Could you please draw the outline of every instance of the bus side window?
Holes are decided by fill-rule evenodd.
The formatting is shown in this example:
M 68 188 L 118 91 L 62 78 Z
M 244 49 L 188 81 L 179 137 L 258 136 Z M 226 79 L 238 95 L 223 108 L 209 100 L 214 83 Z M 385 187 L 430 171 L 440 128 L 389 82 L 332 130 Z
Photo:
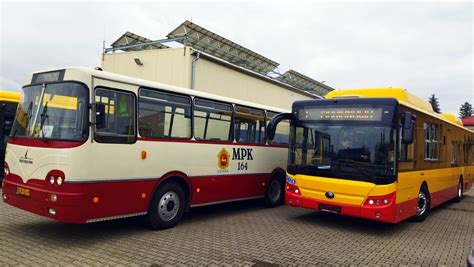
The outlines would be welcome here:
M 136 141 L 135 118 L 135 97 L 133 94 L 104 88 L 97 88 L 95 92 L 95 99 L 96 103 L 100 103 L 105 105 L 105 121 L 100 127 L 96 124 L 95 137 L 94 137 L 97 142 L 108 143 L 133 143 Z
M 139 96 L 139 132 L 141 137 L 162 138 L 191 138 L 191 98 L 189 97 L 144 89 L 140 89 Z
M 236 105 L 235 110 L 235 120 L 234 125 L 235 135 L 235 139 L 237 142 L 250 143 L 265 143 L 264 113 L 264 111 L 256 109 L 239 106 Z
M 224 141 L 231 141 L 233 137 L 232 138 L 231 126 L 233 109 L 231 104 L 196 98 L 194 100 L 194 135 L 197 140 Z
M 274 144 L 287 145 L 289 144 L 289 130 L 290 124 L 288 120 L 282 120 L 278 125 L 275 132 L 275 136 L 273 140 L 268 140 L 269 145 L 270 144 Z M 267 126 L 268 124 L 272 118 L 278 114 L 278 113 L 267 111 L 266 116 L 266 122 Z

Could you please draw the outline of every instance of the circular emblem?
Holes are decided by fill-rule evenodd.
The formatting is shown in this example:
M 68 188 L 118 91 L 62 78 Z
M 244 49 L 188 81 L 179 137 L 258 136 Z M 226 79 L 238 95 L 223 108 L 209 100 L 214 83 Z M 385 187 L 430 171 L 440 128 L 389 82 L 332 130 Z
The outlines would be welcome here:
M 333 192 L 327 192 L 326 191 L 325 196 L 330 199 L 334 198 L 334 196 L 335 196 Z
M 217 158 L 218 156 L 218 167 L 221 169 L 226 169 L 229 165 L 229 159 L 230 155 L 224 148 L 218 153 Z

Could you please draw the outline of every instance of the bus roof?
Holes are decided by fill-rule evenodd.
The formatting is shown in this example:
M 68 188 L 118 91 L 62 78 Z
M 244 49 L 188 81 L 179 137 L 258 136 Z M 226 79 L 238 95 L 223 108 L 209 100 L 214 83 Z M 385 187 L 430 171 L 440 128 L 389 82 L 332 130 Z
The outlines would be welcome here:
M 409 92 L 403 88 L 360 88 L 356 89 L 352 89 L 336 90 L 329 92 L 326 96 L 327 99 L 347 98 L 396 98 L 400 104 L 418 111 L 432 116 L 451 124 L 469 131 L 471 131 L 464 127 L 462 123 L 455 115 L 448 113 L 439 114 L 433 111 L 431 104 L 427 101 Z
M 105 79 L 122 83 L 162 90 L 171 92 L 184 94 L 199 97 L 211 99 L 218 101 L 227 102 L 245 106 L 251 107 L 282 113 L 290 111 L 281 108 L 264 105 L 231 98 L 199 91 L 177 86 L 160 83 L 127 76 L 104 71 L 97 70 L 85 67 L 77 66 L 72 67 L 58 68 L 40 71 L 33 73 L 33 74 L 60 70 L 73 71 L 79 72 L 78 75 L 87 75 L 89 80 L 91 76 L 101 79 Z M 65 74 L 65 80 L 67 80 L 67 74 Z M 269 96 L 270 100 L 273 96 Z M 29 80 L 31 82 L 31 75 Z
M 16 92 L 10 91 L 0 90 L 0 101 L 10 102 L 17 103 L 20 101 L 21 94 L 20 92 Z

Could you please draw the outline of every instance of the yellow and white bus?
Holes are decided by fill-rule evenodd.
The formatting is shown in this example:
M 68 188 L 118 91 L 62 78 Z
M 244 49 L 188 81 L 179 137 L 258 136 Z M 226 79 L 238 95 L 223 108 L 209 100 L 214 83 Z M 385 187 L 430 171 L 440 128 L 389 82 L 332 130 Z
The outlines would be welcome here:
M 256 198 L 265 198 L 267 206 L 275 206 L 284 202 L 285 167 L 287 158 L 288 124 L 279 130 L 279 140 L 270 142 L 266 140 L 266 124 L 274 115 L 287 111 L 279 109 L 177 87 L 80 67 L 36 73 L 28 78 L 29 83 L 23 87 L 24 98 L 19 107 L 7 147 L 3 196 L 5 202 L 21 209 L 64 222 L 75 223 L 84 223 L 145 214 L 150 226 L 155 230 L 174 226 L 189 207 Z
M 273 118 L 268 127 L 267 133 L 271 139 L 276 125 L 282 119 L 290 119 L 290 137 L 286 189 L 286 204 L 293 206 L 393 223 L 412 217 L 418 221 L 424 220 L 432 208 L 451 199 L 461 200 L 463 193 L 471 188 L 474 177 L 474 132 L 463 127 L 461 121 L 450 114 L 438 114 L 433 111 L 430 104 L 403 89 L 363 89 L 330 91 L 325 100 L 298 101 L 293 104 L 292 113 L 281 114 Z
M 12 123 L 14 119 L 18 103 L 20 100 L 20 93 L 18 92 L 6 91 L 0 90 L 0 125 L 2 125 L 0 128 L 0 138 L 1 142 L 0 153 L 0 159 L 2 163 L 1 167 L 2 169 L 0 176 L 0 180 L 4 179 L 3 178 L 3 165 L 5 152 L 5 148 L 9 133 L 11 129 Z

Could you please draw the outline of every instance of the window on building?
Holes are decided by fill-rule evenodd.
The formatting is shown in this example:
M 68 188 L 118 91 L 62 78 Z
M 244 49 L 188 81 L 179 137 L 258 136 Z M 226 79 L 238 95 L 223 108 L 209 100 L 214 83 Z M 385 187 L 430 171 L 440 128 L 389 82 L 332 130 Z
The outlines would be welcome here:
M 288 145 L 289 141 L 289 130 L 290 124 L 288 120 L 282 120 L 277 126 L 275 133 L 274 139 L 273 140 L 269 140 L 269 144 L 277 144 Z M 273 117 L 277 115 L 279 113 L 271 112 L 267 112 L 266 115 L 266 120 L 267 125 Z
M 440 143 L 439 138 L 440 134 L 440 129 L 439 125 L 434 124 L 430 123 L 424 123 L 425 139 L 425 145 L 424 154 L 425 160 L 438 160 L 440 157 L 439 153 L 440 151 Z
M 232 119 L 232 111 L 233 109 L 231 104 L 195 98 L 194 101 L 194 135 L 197 140 L 224 141 L 231 141 L 232 139 L 231 125 Z
M 239 106 L 235 106 L 234 125 L 234 134 L 236 142 L 251 143 L 265 143 L 265 134 L 264 111 L 262 110 Z
M 157 138 L 191 138 L 191 98 L 187 96 L 184 96 L 162 92 L 145 89 L 141 89 L 139 93 L 139 132 L 142 137 Z
M 102 116 L 103 120 L 100 124 L 96 123 L 95 139 L 96 141 L 106 143 L 134 143 L 136 139 L 135 120 L 135 97 L 133 94 L 115 90 L 102 88 L 98 88 L 95 92 L 96 110 L 101 105 L 105 110 L 104 114 L 97 114 L 97 118 Z

